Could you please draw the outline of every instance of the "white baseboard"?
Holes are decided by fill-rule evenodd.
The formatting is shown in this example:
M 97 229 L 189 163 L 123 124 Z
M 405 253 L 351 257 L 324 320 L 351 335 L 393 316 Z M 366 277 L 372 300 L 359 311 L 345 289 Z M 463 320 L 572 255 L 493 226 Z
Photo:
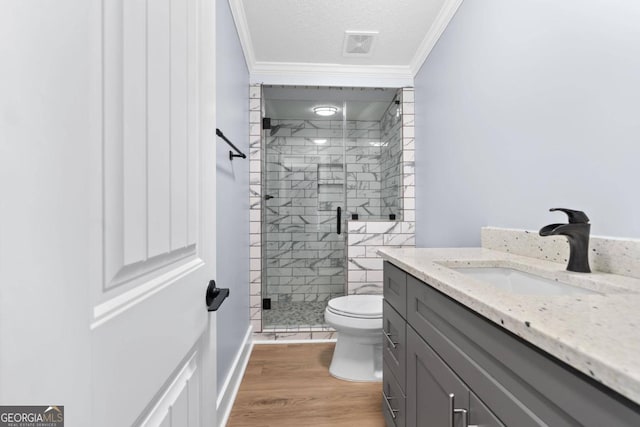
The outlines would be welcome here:
M 231 369 L 219 393 L 216 404 L 218 420 L 218 427 L 222 427 L 226 426 L 244 374 L 248 363 L 253 345 L 252 336 L 252 325 L 249 325 L 240 349 L 237 354 Z

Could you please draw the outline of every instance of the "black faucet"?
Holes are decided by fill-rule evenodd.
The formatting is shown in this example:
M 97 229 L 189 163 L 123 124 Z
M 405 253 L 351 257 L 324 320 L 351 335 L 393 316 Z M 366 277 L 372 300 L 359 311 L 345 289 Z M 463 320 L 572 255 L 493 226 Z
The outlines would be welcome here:
M 560 208 L 553 208 L 549 211 L 561 211 L 567 214 L 569 219 L 569 224 L 550 224 L 540 229 L 539 236 L 562 235 L 567 237 L 570 247 L 570 254 L 567 269 L 568 271 L 590 273 L 591 271 L 589 265 L 588 252 L 590 228 L 589 219 L 584 212 L 575 210 Z

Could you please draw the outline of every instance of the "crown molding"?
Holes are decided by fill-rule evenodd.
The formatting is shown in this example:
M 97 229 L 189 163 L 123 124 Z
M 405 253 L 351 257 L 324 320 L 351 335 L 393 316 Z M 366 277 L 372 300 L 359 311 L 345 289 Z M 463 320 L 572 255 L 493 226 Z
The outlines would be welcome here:
M 228 0 L 249 72 L 251 83 L 279 84 L 332 85 L 380 87 L 398 87 L 413 86 L 413 80 L 461 4 L 464 0 L 445 0 L 440 12 L 419 46 L 408 66 L 368 65 L 355 65 L 312 63 L 257 62 L 255 55 L 244 7 L 243 0 Z
M 445 1 L 438 15 L 419 46 L 409 66 L 414 77 L 417 74 L 446 28 L 454 16 L 463 1 L 464 0 L 445 0 Z
M 240 42 L 250 74 L 255 62 L 255 56 L 247 19 L 244 10 L 243 0 L 228 0 L 231 11 L 233 17 Z
M 252 84 L 258 83 L 273 84 L 337 85 L 363 87 L 398 87 L 413 86 L 413 75 L 409 66 L 365 65 L 356 65 L 309 63 L 255 62 L 251 68 L 250 79 Z

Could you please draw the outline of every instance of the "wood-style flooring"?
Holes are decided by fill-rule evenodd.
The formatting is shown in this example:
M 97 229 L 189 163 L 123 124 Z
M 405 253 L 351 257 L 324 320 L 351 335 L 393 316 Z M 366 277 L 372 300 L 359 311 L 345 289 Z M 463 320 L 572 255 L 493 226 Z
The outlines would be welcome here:
M 231 427 L 307 427 L 385 427 L 382 411 L 381 383 L 359 383 L 343 381 L 330 376 L 328 370 L 335 343 L 317 343 L 315 344 L 284 344 L 254 345 L 253 350 L 227 425 Z

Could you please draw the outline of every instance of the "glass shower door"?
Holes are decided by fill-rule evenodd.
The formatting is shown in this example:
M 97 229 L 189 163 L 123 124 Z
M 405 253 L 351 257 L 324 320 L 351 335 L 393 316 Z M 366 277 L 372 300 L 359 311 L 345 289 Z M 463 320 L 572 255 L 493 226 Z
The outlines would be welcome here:
M 268 298 L 271 308 L 263 310 L 263 324 L 264 328 L 315 327 L 324 325 L 323 313 L 329 299 L 344 295 L 346 286 L 345 223 L 345 153 L 343 129 L 344 119 L 336 115 L 332 119 L 322 120 L 288 119 L 271 118 L 271 128 L 265 129 L 264 140 L 263 189 L 264 199 L 263 220 L 264 228 L 265 266 L 263 280 L 263 298 Z

